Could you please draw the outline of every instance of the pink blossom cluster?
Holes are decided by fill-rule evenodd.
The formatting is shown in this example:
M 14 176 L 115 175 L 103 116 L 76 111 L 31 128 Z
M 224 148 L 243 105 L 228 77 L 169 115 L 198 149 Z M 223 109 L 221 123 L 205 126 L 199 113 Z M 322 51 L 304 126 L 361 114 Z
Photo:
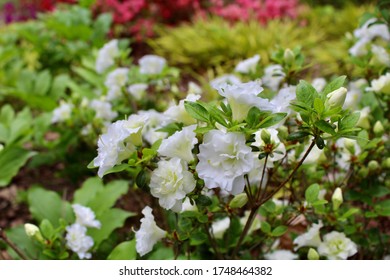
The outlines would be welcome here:
M 286 17 L 295 18 L 297 14 L 297 10 L 298 2 L 297 0 L 239 0 L 233 1 L 215 0 L 211 0 L 212 5 L 210 9 L 210 13 L 220 16 L 230 21 L 247 21 L 254 18 L 258 20 L 263 23 L 267 22 L 268 20 Z

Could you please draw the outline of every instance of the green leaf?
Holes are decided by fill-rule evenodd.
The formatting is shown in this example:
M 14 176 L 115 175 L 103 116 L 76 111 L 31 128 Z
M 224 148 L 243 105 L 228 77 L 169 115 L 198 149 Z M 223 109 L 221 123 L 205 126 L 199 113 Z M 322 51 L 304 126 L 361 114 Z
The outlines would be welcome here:
M 325 142 L 324 142 L 323 138 L 322 138 L 318 136 L 315 140 L 316 142 L 317 147 L 322 150 L 325 146 Z
M 129 187 L 127 181 L 121 180 L 116 180 L 118 181 L 113 181 L 108 184 L 100 191 L 96 195 L 86 206 L 90 207 L 94 211 L 97 216 L 102 213 L 103 213 L 113 207 L 115 203 L 119 197 L 127 193 Z
M 33 93 L 43 96 L 46 95 L 50 88 L 52 79 L 50 72 L 47 70 L 45 70 L 36 75 L 34 86 Z
M 309 133 L 311 132 L 300 130 L 298 131 L 292 132 L 292 133 L 288 135 L 287 140 L 289 141 L 293 141 L 302 139 L 311 134 Z
M 200 104 L 206 108 L 209 113 L 210 117 L 227 128 L 228 125 L 226 121 L 226 117 L 224 112 L 220 110 L 214 105 L 210 105 L 206 103 L 200 103 L 199 101 L 199 105 Z
M 6 146 L 0 153 L 0 187 L 6 186 L 10 183 L 12 179 L 18 172 L 20 168 L 26 164 L 27 160 L 36 154 L 36 152 L 26 150 L 19 147 L 11 146 Z
M 173 134 L 178 131 L 182 130 L 183 124 L 181 123 L 171 123 L 161 128 L 156 130 L 158 132 L 164 132 L 168 133 L 169 136 Z
M 208 240 L 208 236 L 207 235 L 203 230 L 199 229 L 190 235 L 190 243 L 192 246 L 196 246 L 200 245 L 204 243 Z
M 21 225 L 10 229 L 6 231 L 7 237 L 15 244 L 17 244 L 17 247 L 21 250 L 31 259 L 46 259 L 48 258 L 42 255 L 42 246 L 37 242 L 27 236 L 24 229 L 23 225 Z M 11 248 L 8 248 L 8 252 L 13 260 L 19 260 L 20 256 L 15 253 Z
M 73 203 L 75 204 L 88 205 L 88 203 L 94 199 L 97 193 L 102 191 L 104 187 L 101 179 L 97 177 L 93 177 L 86 180 L 79 189 L 76 190 L 74 194 L 74 199 Z
M 274 202 L 271 200 L 268 201 L 261 206 L 266 210 L 266 211 L 270 213 L 274 213 L 276 210 L 276 206 L 275 202 Z
M 287 232 L 288 228 L 289 227 L 285 226 L 281 225 L 282 226 L 279 226 L 273 229 L 271 233 L 272 236 L 277 237 L 281 236 Z
M 315 121 L 315 126 L 321 130 L 322 131 L 332 135 L 335 135 L 336 133 L 334 129 L 331 124 L 330 124 L 324 120 L 320 120 L 316 122 Z
M 43 189 L 39 187 L 35 187 L 28 190 L 27 197 L 28 202 L 30 211 L 33 217 L 40 222 L 46 219 L 56 228 L 60 225 L 60 219 L 62 218 L 70 223 L 74 221 L 73 211 L 69 202 L 63 201 L 59 195 L 56 192 Z
M 95 243 L 93 247 L 98 248 L 100 243 L 108 238 L 114 230 L 123 226 L 127 218 L 137 215 L 134 213 L 115 208 L 106 210 L 102 213 L 96 214 L 96 219 L 100 221 L 102 225 L 100 229 L 92 228 L 88 229 L 88 234 L 93 238 Z
M 195 200 L 195 201 L 198 206 L 201 206 L 206 207 L 211 205 L 212 204 L 212 200 L 207 196 L 203 195 L 199 195 Z
M 344 76 L 339 76 L 341 77 L 336 78 L 326 85 L 322 92 L 321 93 L 323 97 L 324 97 L 331 92 L 337 89 L 338 89 L 344 85 L 346 78 L 345 74 Z
M 269 223 L 265 221 L 262 221 L 261 224 L 261 229 L 264 233 L 269 234 L 271 233 L 271 227 Z
M 338 126 L 338 130 L 341 131 L 348 129 L 354 128 L 359 120 L 360 116 L 360 112 L 354 112 L 354 113 L 346 115 L 343 119 L 340 120 Z
M 271 114 L 271 115 L 267 117 L 259 123 L 256 127 L 257 128 L 265 128 L 270 127 L 278 123 L 283 120 L 286 116 L 288 114 L 284 113 L 274 113 L 276 114 Z
M 305 194 L 305 198 L 308 203 L 312 203 L 318 200 L 319 190 L 320 192 L 320 187 L 317 183 L 311 185 L 306 189 Z
M 226 240 L 226 245 L 227 243 L 229 247 L 233 247 L 236 245 L 240 235 L 242 231 L 242 227 L 240 221 L 238 217 L 231 217 L 230 220 L 230 225 L 228 229 L 228 230 L 225 231 L 224 236 L 224 240 Z
M 136 249 L 136 243 L 135 239 L 134 239 L 130 241 L 126 241 L 121 243 L 116 246 L 107 258 L 107 260 L 135 260 L 137 256 Z
M 80 67 L 74 67 L 71 69 L 86 81 L 91 84 L 98 87 L 102 87 L 103 85 L 102 79 L 101 79 L 100 75 L 96 74 L 96 73 L 84 68 Z
M 197 120 L 208 122 L 210 116 L 208 111 L 201 105 L 200 104 L 195 102 L 185 101 L 184 105 L 186 110 L 190 116 Z
M 296 98 L 298 102 L 301 102 L 311 107 L 313 106 L 314 99 L 318 97 L 318 93 L 314 87 L 310 84 L 307 82 L 303 80 L 300 80 L 299 84 L 297 85 L 296 94 L 297 98 Z
M 44 238 L 45 237 L 47 239 L 52 241 L 55 237 L 56 233 L 53 226 L 48 219 L 43 219 L 39 227 L 40 230 Z
M 377 213 L 378 214 L 382 216 L 390 216 L 390 199 L 387 200 L 386 200 L 376 203 L 375 208 L 375 209 Z
M 325 110 L 324 101 L 319 98 L 315 98 L 314 101 L 313 106 L 315 110 L 316 110 L 319 115 L 323 114 L 321 113 Z

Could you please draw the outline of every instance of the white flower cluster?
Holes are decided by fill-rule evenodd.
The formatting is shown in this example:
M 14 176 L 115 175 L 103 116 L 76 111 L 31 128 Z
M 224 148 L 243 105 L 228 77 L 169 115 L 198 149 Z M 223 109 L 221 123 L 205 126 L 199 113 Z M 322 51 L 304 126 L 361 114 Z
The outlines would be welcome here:
M 106 133 L 100 136 L 98 143 L 98 156 L 93 160 L 95 168 L 99 166 L 98 175 L 103 178 L 105 172 L 116 165 L 120 163 L 136 150 L 136 146 L 140 146 L 142 143 L 142 136 L 141 132 L 146 120 L 146 116 L 132 115 L 126 120 L 119 120 L 108 126 Z
M 137 253 L 143 256 L 148 253 L 152 250 L 154 245 L 163 238 L 164 238 L 167 232 L 158 227 L 155 221 L 152 213 L 152 209 L 147 205 L 142 211 L 144 218 L 141 219 L 141 225 L 138 231 L 135 232 L 136 244 L 136 249 Z
M 61 101 L 59 107 L 53 110 L 52 115 L 51 123 L 58 123 L 63 122 L 69 119 L 70 119 L 73 107 L 73 104 L 64 102 L 65 101 Z
M 66 243 L 67 247 L 77 254 L 80 259 L 87 259 L 91 258 L 91 253 L 87 252 L 93 247 L 94 243 L 93 238 L 86 234 L 87 232 L 87 227 L 97 228 L 101 228 L 101 223 L 95 219 L 95 215 L 93 211 L 89 208 L 75 203 L 72 207 L 74 211 L 76 218 L 76 222 L 71 225 L 66 227 Z
M 293 242 L 296 250 L 302 247 L 316 247 L 318 251 L 319 255 L 323 256 L 331 260 L 345 260 L 349 257 L 354 256 L 357 252 L 357 245 L 351 240 L 343 233 L 335 231 L 328 233 L 323 236 L 323 240 L 321 240 L 320 234 L 320 230 L 323 226 L 321 220 L 318 224 L 314 224 L 307 232 L 297 237 Z
M 349 49 L 349 53 L 353 56 L 359 57 L 367 54 L 370 43 L 372 43 L 375 38 L 381 38 L 388 43 L 390 40 L 390 34 L 387 25 L 382 23 L 377 23 L 378 19 L 372 18 L 365 22 L 362 26 L 354 31 L 354 35 L 357 40 L 355 44 Z M 371 44 L 371 50 L 377 58 L 381 63 L 388 64 L 390 60 L 389 56 L 385 49 L 379 45 Z
M 114 65 L 114 59 L 119 55 L 118 40 L 114 39 L 107 43 L 99 50 L 98 55 L 95 66 L 96 71 L 101 74 L 105 71 L 110 67 Z

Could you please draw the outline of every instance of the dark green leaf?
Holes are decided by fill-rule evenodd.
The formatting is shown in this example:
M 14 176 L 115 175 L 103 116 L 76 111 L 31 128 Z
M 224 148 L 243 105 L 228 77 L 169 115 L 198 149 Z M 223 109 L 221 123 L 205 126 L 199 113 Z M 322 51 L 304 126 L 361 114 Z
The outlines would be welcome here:
M 324 142 L 323 138 L 322 138 L 318 136 L 316 139 L 316 144 L 318 148 L 322 150 L 325 146 L 325 142 Z
M 332 135 L 335 135 L 336 133 L 334 129 L 331 124 L 330 124 L 324 120 L 320 120 L 316 122 L 315 121 L 315 126 L 321 130 L 322 131 Z
M 293 141 L 302 139 L 307 136 L 310 135 L 310 132 L 306 131 L 299 130 L 299 131 L 292 132 L 292 133 L 288 135 L 287 140 L 289 141 Z
M 197 205 L 205 207 L 210 206 L 212 204 L 212 200 L 207 196 L 203 195 L 199 195 L 195 200 Z

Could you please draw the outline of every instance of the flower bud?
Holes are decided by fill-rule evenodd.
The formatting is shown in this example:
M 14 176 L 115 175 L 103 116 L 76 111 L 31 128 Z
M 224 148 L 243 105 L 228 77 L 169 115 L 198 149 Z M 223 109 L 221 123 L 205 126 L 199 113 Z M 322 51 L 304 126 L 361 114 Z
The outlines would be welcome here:
M 290 66 L 294 63 L 295 59 L 295 56 L 292 50 L 288 48 L 284 51 L 284 60 L 286 64 L 286 65 Z
M 347 150 L 353 155 L 355 154 L 356 150 L 355 146 L 356 142 L 355 140 L 350 139 L 346 138 L 345 140 L 344 138 L 344 145 Z
M 390 157 L 386 158 L 383 162 L 383 167 L 386 168 L 390 168 Z
M 247 193 L 241 193 L 237 195 L 230 201 L 229 207 L 230 206 L 232 208 L 241 208 L 248 202 L 248 198 L 246 194 Z
M 369 172 L 367 168 L 365 167 L 363 167 L 359 169 L 358 174 L 359 176 L 363 178 L 367 177 Z
M 264 128 L 261 132 L 261 138 L 264 142 L 266 144 L 270 144 L 271 142 L 271 135 L 269 131 L 265 129 Z
M 337 187 L 339 188 L 336 188 L 332 196 L 333 210 L 337 210 L 342 203 L 343 201 L 343 197 L 341 188 Z
M 373 172 L 374 171 L 378 170 L 380 167 L 379 163 L 375 160 L 371 160 L 370 162 L 369 160 L 368 167 L 369 171 Z
M 384 131 L 384 128 L 382 123 L 378 120 L 374 125 L 373 130 L 376 136 L 380 136 L 379 137 L 383 135 Z
M 319 255 L 317 251 L 315 249 L 311 248 L 310 248 L 308 252 L 307 258 L 309 259 L 307 260 L 319 260 Z
M 35 238 L 38 241 L 43 242 L 44 240 L 44 239 L 41 233 L 39 228 L 35 225 L 33 224 L 27 223 L 24 225 L 25 231 L 27 236 L 31 238 Z
M 346 98 L 347 90 L 345 87 L 340 87 L 340 88 L 333 91 L 327 95 L 327 97 L 326 104 L 328 108 L 342 107 L 344 103 Z
M 4 149 L 4 145 L 0 144 L 0 152 Z

